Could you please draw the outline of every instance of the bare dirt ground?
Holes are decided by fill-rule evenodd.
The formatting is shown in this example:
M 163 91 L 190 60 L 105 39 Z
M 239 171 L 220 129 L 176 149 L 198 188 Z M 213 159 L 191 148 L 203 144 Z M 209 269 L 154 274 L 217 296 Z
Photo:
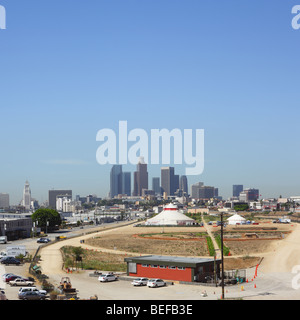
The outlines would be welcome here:
M 205 238 L 200 239 L 197 241 L 171 240 L 164 240 L 163 233 L 161 233 L 161 239 L 137 237 L 134 235 L 141 234 L 149 234 L 162 232 L 162 229 L 158 227 L 146 227 L 148 228 L 128 226 L 122 230 L 121 234 L 117 229 L 107 234 L 98 236 L 87 240 L 86 243 L 92 246 L 96 247 L 129 252 L 133 254 L 150 254 L 167 255 L 190 256 L 209 256 Z M 187 232 L 187 228 L 177 228 L 165 227 L 163 231 L 167 234 L 176 233 L 183 233 Z M 195 233 L 202 231 L 203 233 L 203 228 L 196 227 L 194 228 L 188 228 L 188 232 Z M 156 238 L 160 237 L 156 234 Z

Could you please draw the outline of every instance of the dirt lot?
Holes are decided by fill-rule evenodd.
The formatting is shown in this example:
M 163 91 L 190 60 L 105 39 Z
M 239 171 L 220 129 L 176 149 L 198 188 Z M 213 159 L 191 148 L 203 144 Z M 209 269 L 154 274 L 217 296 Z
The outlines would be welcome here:
M 133 254 L 153 254 L 166 255 L 189 256 L 209 256 L 204 234 L 206 230 L 202 227 L 181 228 L 167 227 L 163 228 L 153 227 L 137 227 L 129 226 L 122 229 L 122 234 L 118 230 L 114 230 L 106 234 L 87 239 L 86 244 L 94 247 L 112 250 L 122 251 Z M 225 245 L 230 248 L 231 258 L 228 257 L 226 263 L 226 269 L 244 268 L 253 267 L 260 261 L 263 254 L 272 250 L 274 243 L 282 240 L 265 240 L 261 238 L 257 239 L 243 239 L 243 242 L 238 239 L 231 241 L 225 241 Z M 267 222 L 262 222 L 258 225 L 254 225 L 226 226 L 226 233 L 238 233 L 257 232 L 262 229 L 265 238 L 269 232 L 274 234 L 274 227 L 276 232 L 288 232 L 292 230 L 293 226 L 278 224 L 274 225 Z M 211 227 L 212 232 L 219 232 L 221 227 Z M 199 235 L 198 240 L 194 240 L 195 235 Z M 284 234 L 288 237 L 288 233 Z
M 140 254 L 176 255 L 183 256 L 209 256 L 205 238 L 194 241 L 173 240 L 153 239 L 133 236 L 137 234 L 149 234 L 154 233 L 156 234 L 163 229 L 156 227 L 146 227 L 148 228 L 128 226 L 129 227 L 123 228 L 122 233 L 121 233 L 116 230 L 102 236 L 99 236 L 92 239 L 89 239 L 85 242 L 89 245 L 101 248 L 107 248 L 107 249 L 123 251 Z M 165 227 L 164 232 L 169 234 L 174 233 L 187 232 L 186 228 L 179 228 Z M 202 227 L 191 227 L 187 231 L 197 233 L 205 231 Z

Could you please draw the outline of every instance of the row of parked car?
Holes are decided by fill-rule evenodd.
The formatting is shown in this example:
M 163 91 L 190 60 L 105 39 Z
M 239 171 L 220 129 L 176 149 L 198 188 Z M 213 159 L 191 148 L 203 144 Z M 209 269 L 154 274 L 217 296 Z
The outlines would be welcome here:
M 22 262 L 14 257 L 11 256 L 7 256 L 0 259 L 1 264 L 8 265 L 20 265 L 21 263 Z
M 140 277 L 142 278 L 137 278 L 132 281 L 132 285 L 137 286 L 160 287 L 166 286 L 166 282 L 164 280 L 160 279 L 151 279 Z M 103 274 L 98 277 L 98 280 L 101 282 L 106 282 L 115 281 L 119 278 L 117 276 L 112 273 L 107 273 L 109 274 Z
M 47 291 L 43 290 L 40 290 L 34 285 L 35 279 L 31 277 L 27 278 L 22 277 L 14 274 L 12 273 L 5 273 L 2 277 L 3 282 L 7 283 L 11 286 L 16 286 L 20 287 L 18 291 L 18 298 L 21 300 L 45 300 L 47 297 Z M 1 289 L 0 298 L 0 300 L 6 300 L 4 289 Z

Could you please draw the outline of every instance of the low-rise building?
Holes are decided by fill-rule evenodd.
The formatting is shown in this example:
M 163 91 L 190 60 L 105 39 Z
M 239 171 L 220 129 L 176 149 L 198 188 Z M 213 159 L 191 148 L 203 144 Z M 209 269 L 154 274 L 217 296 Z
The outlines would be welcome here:
M 217 259 L 203 258 L 181 257 L 149 255 L 150 256 L 145 256 L 125 258 L 124 261 L 127 262 L 127 275 L 136 277 L 159 278 L 167 280 L 190 282 L 205 282 L 207 277 L 215 277 L 220 278 L 220 270 L 221 260 Z
M 22 215 L 6 214 L 1 214 L 0 219 L 0 236 L 7 236 L 7 237 L 9 241 L 14 240 L 16 240 L 30 237 L 33 224 L 32 221 L 31 217 L 27 217 Z

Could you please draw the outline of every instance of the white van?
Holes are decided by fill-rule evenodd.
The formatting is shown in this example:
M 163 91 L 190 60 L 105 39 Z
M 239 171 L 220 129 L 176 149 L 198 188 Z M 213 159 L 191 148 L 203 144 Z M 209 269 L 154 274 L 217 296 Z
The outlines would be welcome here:
M 5 236 L 1 236 L 0 239 L 0 244 L 6 244 L 7 242 L 7 237 Z
M 24 292 L 28 292 L 28 291 L 32 292 L 33 291 L 38 292 L 45 295 L 47 294 L 47 291 L 43 290 L 39 290 L 38 288 L 34 287 L 22 287 L 21 289 L 20 287 L 18 294 L 22 294 Z

